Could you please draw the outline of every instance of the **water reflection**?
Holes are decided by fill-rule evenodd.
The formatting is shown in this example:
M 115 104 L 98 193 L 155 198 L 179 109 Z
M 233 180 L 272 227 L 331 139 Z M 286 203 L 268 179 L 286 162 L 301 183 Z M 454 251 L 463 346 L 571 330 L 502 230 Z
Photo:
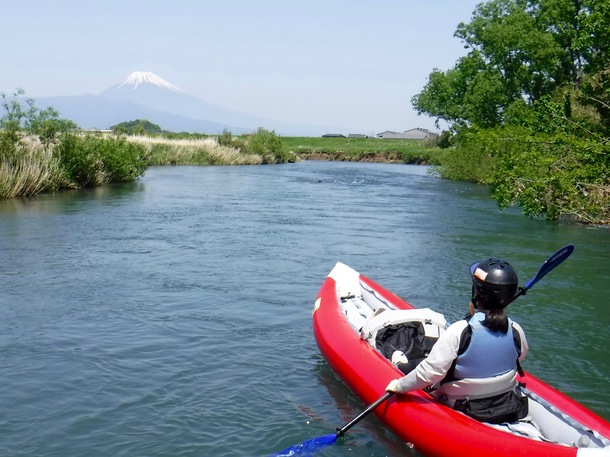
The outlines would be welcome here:
M 407 455 L 415 457 L 424 457 L 418 452 L 410 448 L 399 438 L 391 432 L 371 413 L 361 420 L 359 424 L 350 429 L 343 439 L 338 441 L 337 445 L 349 446 L 360 449 L 365 448 L 369 452 L 376 452 L 368 455 L 388 455 L 392 456 Z M 348 423 L 362 412 L 369 405 L 364 405 L 345 385 L 334 373 L 325 361 L 320 356 L 312 369 L 319 381 L 326 389 L 341 417 L 342 422 L 333 428 L 329 426 L 329 434 Z M 383 443 L 383 448 L 379 448 L 373 443 Z M 337 453 L 338 456 L 344 453 Z
M 96 202 L 118 204 L 121 200 L 133 198 L 134 193 L 145 191 L 145 185 L 142 181 L 132 183 L 122 183 L 77 190 L 64 190 L 48 194 L 42 194 L 32 197 L 14 198 L 0 201 L 0 215 L 18 215 L 31 213 L 54 214 L 76 212 L 86 210 L 91 202 Z

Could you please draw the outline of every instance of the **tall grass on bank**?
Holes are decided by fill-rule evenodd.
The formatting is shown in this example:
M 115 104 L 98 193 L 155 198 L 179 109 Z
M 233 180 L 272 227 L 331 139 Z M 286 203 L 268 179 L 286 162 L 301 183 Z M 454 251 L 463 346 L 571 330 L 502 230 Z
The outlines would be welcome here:
M 13 153 L 4 155 L 0 159 L 0 199 L 6 199 L 21 196 L 31 196 L 43 192 L 57 189 L 65 180 L 58 158 L 53 154 L 52 145 L 44 146 L 38 138 L 26 137 L 15 143 Z
M 146 171 L 145 155 L 141 146 L 130 143 L 119 137 L 104 138 L 80 133 L 65 133 L 52 142 L 44 142 L 37 136 L 25 135 L 15 141 L 2 143 L 6 146 L 0 153 L 0 198 L 4 199 L 23 196 L 31 196 L 42 192 L 98 186 L 113 182 L 127 182 L 134 181 Z
M 254 134 L 235 136 L 226 130 L 220 136 L 202 138 L 198 136 L 190 136 L 186 138 L 169 138 L 165 136 L 146 136 L 132 135 L 127 137 L 128 141 L 138 144 L 145 148 L 149 165 L 248 165 L 284 163 L 296 160 L 294 155 L 287 152 L 279 136 L 263 128 L 259 128 Z
M 254 165 L 262 163 L 262 158 L 259 154 L 243 153 L 238 149 L 226 146 L 221 146 L 214 138 L 194 139 L 171 139 L 160 137 L 138 136 L 128 136 L 127 141 L 140 145 L 144 148 L 147 159 L 148 165 Z

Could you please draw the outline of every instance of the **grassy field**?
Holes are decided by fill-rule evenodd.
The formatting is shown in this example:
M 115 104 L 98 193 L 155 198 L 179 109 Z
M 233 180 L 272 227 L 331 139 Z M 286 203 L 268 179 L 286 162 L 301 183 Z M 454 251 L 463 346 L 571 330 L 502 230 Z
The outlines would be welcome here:
M 332 138 L 310 137 L 281 137 L 281 141 L 287 150 L 295 154 L 303 160 L 334 160 L 423 164 L 437 165 L 443 151 L 434 145 L 429 145 L 425 141 L 415 140 L 399 140 L 368 138 Z

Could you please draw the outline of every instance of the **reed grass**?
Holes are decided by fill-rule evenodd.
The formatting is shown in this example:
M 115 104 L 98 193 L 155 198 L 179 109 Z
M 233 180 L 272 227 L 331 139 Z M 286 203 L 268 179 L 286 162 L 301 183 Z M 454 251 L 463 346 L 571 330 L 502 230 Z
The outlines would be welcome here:
M 220 145 L 215 138 L 191 139 L 169 139 L 161 137 L 137 136 L 133 135 L 127 137 L 127 141 L 139 144 L 145 148 L 148 165 L 254 165 L 261 164 L 263 160 L 259 154 L 245 153 L 238 148 Z
M 16 143 L 14 154 L 0 157 L 0 199 L 6 199 L 21 196 L 31 196 L 45 191 L 54 190 L 65 184 L 64 174 L 58 160 L 53 154 L 53 145 L 44 146 L 39 139 L 32 137 L 24 137 Z

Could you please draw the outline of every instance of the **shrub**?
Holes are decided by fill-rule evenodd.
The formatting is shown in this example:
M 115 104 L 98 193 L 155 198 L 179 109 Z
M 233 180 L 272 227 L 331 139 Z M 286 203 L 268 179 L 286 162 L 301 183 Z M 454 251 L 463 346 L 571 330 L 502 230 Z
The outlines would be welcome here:
M 495 165 L 497 160 L 494 156 L 494 152 L 493 147 L 490 148 L 491 139 L 476 129 L 473 129 L 461 135 L 457 148 L 445 149 L 445 153 L 439 157 L 440 166 L 437 170 L 440 176 L 447 179 L 457 180 L 485 184 L 489 184 L 492 178 Z
M 220 146 L 234 147 L 233 146 L 233 141 L 234 139 L 232 134 L 229 130 L 225 129 L 224 129 L 222 133 L 218 136 L 217 141 Z
M 60 119 L 57 111 L 52 108 L 41 110 L 36 107 L 33 99 L 25 99 L 26 108 L 18 97 L 24 95 L 24 91 L 19 89 L 9 98 L 3 92 L 1 95 L 4 113 L 0 120 L 0 129 L 2 132 L 2 149 L 11 147 L 23 136 L 24 131 L 29 135 L 36 135 L 46 147 L 56 141 L 58 135 L 71 129 L 76 129 L 77 125 L 73 122 L 65 119 Z
M 295 160 L 285 147 L 280 138 L 274 131 L 267 130 L 262 127 L 257 130 L 257 132 L 249 138 L 248 147 L 249 152 L 260 155 L 263 159 L 263 163 L 283 163 Z
M 572 135 L 554 134 L 555 135 L 533 134 L 523 129 L 504 129 L 501 135 L 496 136 L 495 148 L 498 160 L 491 184 L 492 197 L 496 200 L 501 208 L 516 204 L 523 208 L 525 214 L 532 217 L 541 215 L 550 220 L 568 218 L 587 223 L 610 223 L 610 147 L 607 142 L 578 138 Z
M 97 186 L 111 182 L 126 182 L 135 180 L 145 172 L 146 168 L 145 152 L 142 146 L 129 142 L 123 137 L 103 138 L 91 135 L 85 135 L 65 134 L 58 147 L 60 162 L 66 174 L 66 178 L 77 187 Z

